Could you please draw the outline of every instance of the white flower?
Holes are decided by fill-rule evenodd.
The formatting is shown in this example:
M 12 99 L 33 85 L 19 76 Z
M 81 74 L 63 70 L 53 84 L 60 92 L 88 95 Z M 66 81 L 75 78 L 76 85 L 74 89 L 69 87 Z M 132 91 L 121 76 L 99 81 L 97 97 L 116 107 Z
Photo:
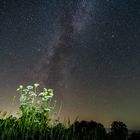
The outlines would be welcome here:
M 28 89 L 24 89 L 23 92 L 27 93 L 29 90 Z
M 47 101 L 51 98 L 53 97 L 51 96 L 44 96 L 43 98 L 42 96 L 42 101 Z
M 37 83 L 35 83 L 34 86 L 37 87 L 40 85 Z
M 48 91 L 47 88 L 44 88 L 44 91 L 47 92 Z
M 18 88 L 17 91 L 20 91 L 20 88 Z
M 27 89 L 31 90 L 32 88 L 33 90 L 33 86 L 29 85 L 28 87 L 27 85 Z
M 23 89 L 23 85 L 20 85 L 18 89 L 16 90 L 19 91 Z
M 29 96 L 33 96 L 36 97 L 37 95 L 37 94 L 33 92 L 29 94 L 31 95 Z
M 46 112 L 52 111 L 48 108 L 45 108 L 44 111 L 48 111 Z
M 29 90 L 29 95 L 32 94 L 34 94 L 36 92 L 30 91 Z
M 19 88 L 22 89 L 23 89 L 23 85 L 20 85 Z
M 48 92 L 53 92 L 53 89 L 48 89 Z
M 41 94 L 40 92 L 38 96 L 43 96 L 41 97 L 45 96 L 45 92 L 41 92 Z

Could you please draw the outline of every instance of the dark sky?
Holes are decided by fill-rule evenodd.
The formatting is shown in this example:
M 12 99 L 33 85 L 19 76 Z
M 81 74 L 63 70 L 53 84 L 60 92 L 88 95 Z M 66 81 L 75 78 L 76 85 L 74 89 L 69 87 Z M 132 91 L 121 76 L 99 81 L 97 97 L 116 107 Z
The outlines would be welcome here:
M 125 122 L 129 128 L 140 129 L 140 45 L 140 4 L 139 0 L 0 0 L 0 110 L 9 110 L 13 112 L 17 109 L 18 103 L 15 105 L 11 105 L 10 101 L 13 95 L 19 95 L 16 91 L 17 87 L 21 84 L 28 85 L 37 82 L 55 90 L 55 97 L 59 107 L 59 105 L 62 100 L 63 104 L 61 115 L 62 118 L 69 117 L 74 120 L 79 115 L 79 119 L 92 120 L 98 121 L 102 123 L 108 128 L 113 120 L 119 120 Z

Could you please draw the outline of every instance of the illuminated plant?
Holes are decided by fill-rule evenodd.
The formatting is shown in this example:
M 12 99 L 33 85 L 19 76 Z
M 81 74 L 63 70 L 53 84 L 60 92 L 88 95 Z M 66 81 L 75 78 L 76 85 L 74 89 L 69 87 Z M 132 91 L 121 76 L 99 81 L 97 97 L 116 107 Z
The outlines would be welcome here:
M 21 84 L 18 89 L 16 90 L 20 92 L 20 108 L 19 113 L 22 119 L 23 119 L 28 123 L 25 125 L 31 125 L 31 123 L 43 123 L 47 124 L 50 118 L 49 117 L 50 112 L 53 111 L 54 107 L 55 106 L 51 107 L 51 100 L 54 95 L 53 90 L 54 89 L 50 89 L 44 88 L 42 92 L 37 92 L 40 85 L 37 83 L 33 84 L 35 85 L 29 85 L 24 88 L 23 84 L 22 86 Z

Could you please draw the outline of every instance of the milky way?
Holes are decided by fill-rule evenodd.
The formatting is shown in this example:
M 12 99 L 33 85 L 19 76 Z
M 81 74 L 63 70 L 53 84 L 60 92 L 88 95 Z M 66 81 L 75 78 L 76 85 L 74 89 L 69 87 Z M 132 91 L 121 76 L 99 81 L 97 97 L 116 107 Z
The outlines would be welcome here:
M 89 22 L 90 11 L 93 3 L 83 0 L 76 3 L 73 2 L 71 6 L 75 4 L 75 8 L 71 9 L 66 7 L 63 14 L 60 18 L 60 22 L 61 30 L 53 35 L 53 37 L 49 43 L 40 62 L 39 66 L 39 70 L 37 72 L 39 77 L 39 81 L 41 81 L 45 84 L 52 86 L 58 86 L 62 89 L 63 88 L 68 88 L 69 79 L 71 78 L 72 74 L 72 73 L 76 67 L 76 47 L 78 47 L 79 35 L 86 27 L 86 23 Z
M 140 99 L 140 85 L 139 87 L 140 79 L 140 25 L 140 11 L 139 0 L 124 0 L 126 1 L 118 0 L 46 0 L 1 0 L 0 3 L 0 109 L 5 110 L 7 109 L 15 112 L 18 106 L 18 100 L 16 106 L 11 106 L 10 101 L 13 96 L 17 95 L 16 90 L 20 84 L 27 85 L 37 82 L 46 87 L 54 89 L 55 93 L 54 99 L 56 99 L 59 107 L 61 100 L 63 104 L 61 115 L 62 118 L 69 117 L 74 120 L 79 115 L 79 119 L 92 120 L 98 121 L 102 123 L 107 127 L 115 120 L 123 121 L 131 128 L 135 129 L 140 128 L 140 109 Z

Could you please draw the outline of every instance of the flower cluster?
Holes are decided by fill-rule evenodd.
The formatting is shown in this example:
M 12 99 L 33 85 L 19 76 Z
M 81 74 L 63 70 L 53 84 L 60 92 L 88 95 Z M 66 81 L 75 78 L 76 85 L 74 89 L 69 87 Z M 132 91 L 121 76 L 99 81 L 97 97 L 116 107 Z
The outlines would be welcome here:
M 38 92 L 38 89 L 40 85 L 37 83 L 33 84 L 35 85 L 29 85 L 24 88 L 23 84 L 22 86 L 21 84 L 18 89 L 16 90 L 20 92 L 20 110 L 22 114 L 22 116 L 24 115 L 31 114 L 33 115 L 41 113 L 44 115 L 44 114 L 48 116 L 48 114 L 52 109 L 53 107 L 50 106 L 50 103 L 53 96 L 54 96 L 53 89 L 50 89 L 44 88 L 42 92 Z

